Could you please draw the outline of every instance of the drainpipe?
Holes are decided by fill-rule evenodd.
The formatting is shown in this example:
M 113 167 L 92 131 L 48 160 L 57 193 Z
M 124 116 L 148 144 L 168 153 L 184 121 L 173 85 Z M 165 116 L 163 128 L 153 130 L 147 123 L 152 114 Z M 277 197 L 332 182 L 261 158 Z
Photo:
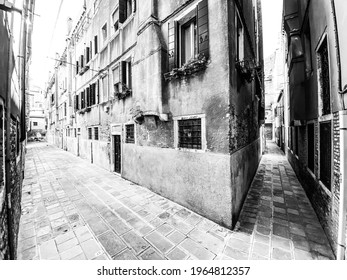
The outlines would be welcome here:
M 346 217 L 347 195 L 346 187 L 347 181 L 347 171 L 346 173 L 347 167 L 347 110 L 339 111 L 340 123 L 340 182 L 340 197 L 339 212 L 338 233 L 337 256 L 337 260 L 344 260 L 346 251 Z
M 344 260 L 346 251 L 346 218 L 347 196 L 346 183 L 347 185 L 347 174 L 346 170 L 347 166 L 347 115 L 346 104 L 344 102 L 344 96 L 347 92 L 347 90 L 342 88 L 342 82 L 341 61 L 338 28 L 336 14 L 335 4 L 334 0 L 331 0 L 331 4 L 334 24 L 334 29 L 336 49 L 336 54 L 338 74 L 338 89 L 341 99 L 342 109 L 339 113 L 340 127 L 340 190 L 339 213 L 338 229 L 337 252 L 337 260 Z

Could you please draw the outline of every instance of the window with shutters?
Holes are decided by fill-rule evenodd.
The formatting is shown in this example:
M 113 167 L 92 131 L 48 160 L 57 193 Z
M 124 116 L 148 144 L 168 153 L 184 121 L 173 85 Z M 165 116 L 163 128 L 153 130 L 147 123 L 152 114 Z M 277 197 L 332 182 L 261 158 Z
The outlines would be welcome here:
M 79 95 L 75 95 L 74 102 L 75 100 L 75 111 L 78 111 L 80 109 L 79 104 Z
M 169 31 L 169 36 L 168 41 L 169 49 L 168 53 L 169 59 L 169 71 L 197 61 L 203 60 L 207 61 L 209 58 L 209 50 L 208 5 L 208 0 L 203 0 L 191 11 L 177 20 L 170 21 L 168 25 Z M 196 67 L 198 63 L 194 65 Z
M 76 75 L 78 75 L 79 71 L 79 63 L 80 62 L 76 61 Z
M 132 68 L 131 59 L 129 58 L 128 60 L 120 62 L 120 65 L 113 69 L 113 81 L 114 91 L 115 97 L 119 99 L 123 99 L 132 94 Z
M 136 0 L 119 0 L 119 23 L 124 23 L 136 10 Z
M 81 94 L 81 109 L 84 109 L 86 106 L 85 91 L 82 91 Z

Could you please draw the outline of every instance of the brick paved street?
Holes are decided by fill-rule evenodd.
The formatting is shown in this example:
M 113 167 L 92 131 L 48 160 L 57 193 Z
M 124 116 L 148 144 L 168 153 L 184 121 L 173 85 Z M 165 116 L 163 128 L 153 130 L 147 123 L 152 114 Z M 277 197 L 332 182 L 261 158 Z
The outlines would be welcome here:
M 26 159 L 26 174 L 23 188 L 22 213 L 18 254 L 19 259 L 119 259 L 123 260 L 142 259 L 170 259 L 174 260 L 189 259 L 260 259 L 330 259 L 334 258 L 326 237 L 308 200 L 289 163 L 274 144 L 269 143 L 269 152 L 264 156 L 244 206 L 240 220 L 235 231 L 228 230 L 140 186 L 134 184 L 68 153 L 45 143 L 29 144 Z

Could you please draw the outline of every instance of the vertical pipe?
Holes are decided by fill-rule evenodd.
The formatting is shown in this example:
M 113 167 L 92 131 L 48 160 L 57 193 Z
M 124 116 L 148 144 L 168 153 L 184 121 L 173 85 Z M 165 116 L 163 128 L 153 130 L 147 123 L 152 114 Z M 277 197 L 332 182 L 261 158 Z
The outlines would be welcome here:
M 344 260 L 346 251 L 346 216 L 347 194 L 346 188 L 347 180 L 347 171 L 346 173 L 347 167 L 347 110 L 339 111 L 340 123 L 340 182 L 340 195 L 339 214 L 338 233 L 337 256 L 337 260 Z

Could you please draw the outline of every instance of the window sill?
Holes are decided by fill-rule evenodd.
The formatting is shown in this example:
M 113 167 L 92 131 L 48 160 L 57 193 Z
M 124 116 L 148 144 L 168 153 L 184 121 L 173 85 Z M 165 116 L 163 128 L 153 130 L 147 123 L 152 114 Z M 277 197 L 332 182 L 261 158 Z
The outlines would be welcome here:
M 204 56 L 202 57 L 198 57 L 191 60 L 186 63 L 181 67 L 179 68 L 175 68 L 171 71 L 167 73 L 163 74 L 166 81 L 170 81 L 176 79 L 180 79 L 185 78 L 189 76 L 193 76 L 193 75 L 203 71 L 208 67 L 206 66 L 210 63 Z
M 208 151 L 205 149 L 197 149 L 181 148 L 175 148 L 175 150 L 183 152 L 198 153 L 205 153 Z

